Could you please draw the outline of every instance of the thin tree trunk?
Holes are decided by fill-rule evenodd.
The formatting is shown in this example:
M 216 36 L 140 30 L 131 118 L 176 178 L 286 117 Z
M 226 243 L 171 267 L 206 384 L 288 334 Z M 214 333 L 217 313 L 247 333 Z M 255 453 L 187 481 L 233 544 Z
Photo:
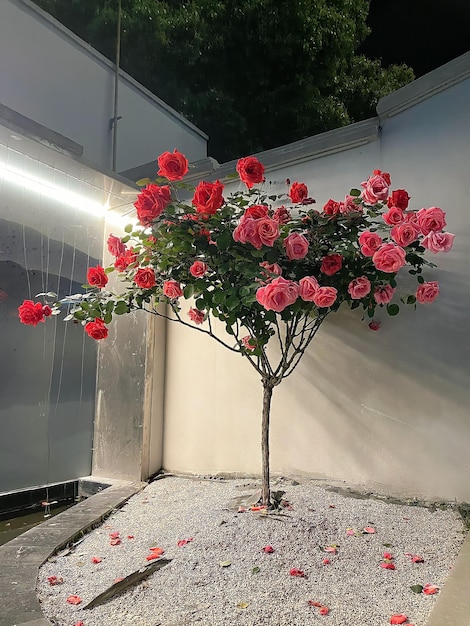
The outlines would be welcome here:
M 273 386 L 272 382 L 268 379 L 263 379 L 263 399 L 262 422 L 262 437 L 261 441 L 262 455 L 262 504 L 268 506 L 270 503 L 270 476 L 269 453 L 269 436 L 270 414 L 270 409 Z

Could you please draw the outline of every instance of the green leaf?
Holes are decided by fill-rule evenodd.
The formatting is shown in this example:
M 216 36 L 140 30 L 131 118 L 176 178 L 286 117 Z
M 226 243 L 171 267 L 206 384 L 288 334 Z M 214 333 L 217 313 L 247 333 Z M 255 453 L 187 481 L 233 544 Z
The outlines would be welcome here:
M 215 291 L 212 298 L 212 302 L 217 305 L 222 304 L 225 300 L 225 295 L 224 290 L 220 289 L 216 291 Z
M 406 302 L 408 304 L 414 304 L 416 301 L 416 297 L 413 295 L 409 295 Z
M 416 585 L 414 585 L 410 586 L 410 588 L 413 592 L 417 594 L 421 594 L 423 590 L 423 586 L 418 584 Z
M 105 271 L 105 274 L 109 274 L 113 272 L 116 269 L 112 266 L 108 267 L 106 267 L 104 271 Z
M 114 312 L 117 315 L 122 315 L 128 312 L 128 308 L 127 304 L 123 301 L 120 301 L 115 305 Z
M 418 276 L 417 279 L 418 283 L 423 284 L 425 281 L 423 277 L 424 276 Z
M 240 303 L 240 298 L 236 295 L 231 295 L 226 301 L 226 306 L 230 309 L 228 310 L 232 310 L 238 307 Z
M 103 321 L 107 324 L 111 323 L 112 319 L 112 314 L 110 312 L 106 312 L 104 316 Z
M 393 547 L 393 544 L 391 543 L 383 543 L 382 545 L 385 547 L 389 548 Z
M 133 225 L 132 224 L 128 224 L 124 227 L 124 231 L 127 233 L 131 233 L 133 229 Z
M 350 195 L 356 197 L 360 196 L 361 195 L 361 191 L 357 189 L 351 189 L 350 191 Z
M 229 229 L 225 230 L 216 238 L 217 246 L 220 250 L 225 250 L 230 246 L 233 241 L 232 233 L 231 233 Z
M 151 182 L 151 179 L 146 177 L 146 178 L 139 179 L 136 183 L 137 186 L 143 187 L 147 185 Z
M 256 574 L 260 572 L 260 567 L 256 566 L 252 568 L 251 572 L 252 574 Z
M 183 291 L 183 292 L 185 299 L 188 299 L 192 297 L 194 293 L 194 285 L 190 283 L 191 284 L 187 284 Z
M 387 307 L 387 311 L 390 316 L 394 316 L 398 314 L 399 312 L 399 306 L 396 304 L 388 304 Z

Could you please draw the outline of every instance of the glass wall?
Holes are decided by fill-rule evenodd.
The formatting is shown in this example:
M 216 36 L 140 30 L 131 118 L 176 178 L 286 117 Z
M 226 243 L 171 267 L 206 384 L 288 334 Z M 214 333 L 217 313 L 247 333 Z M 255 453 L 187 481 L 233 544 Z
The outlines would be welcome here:
M 33 299 L 40 292 L 56 292 L 60 297 L 80 291 L 89 265 L 96 265 L 102 254 L 103 242 L 103 217 L 95 209 L 103 192 L 68 172 L 64 164 L 45 163 L 31 153 L 42 148 L 24 138 L 6 133 L 0 134 L 0 454 L 0 493 L 55 482 L 60 482 L 90 474 L 91 468 L 96 374 L 96 343 L 84 333 L 82 326 L 62 322 L 64 315 L 51 317 L 36 327 L 21 325 L 16 309 L 26 299 Z

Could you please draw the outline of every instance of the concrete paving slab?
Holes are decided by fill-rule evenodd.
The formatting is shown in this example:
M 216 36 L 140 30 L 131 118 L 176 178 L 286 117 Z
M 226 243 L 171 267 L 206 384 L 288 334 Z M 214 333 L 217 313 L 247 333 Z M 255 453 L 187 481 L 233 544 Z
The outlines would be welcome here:
M 82 502 L 33 528 L 0 547 L 0 626 L 51 626 L 49 621 L 43 615 L 36 593 L 36 582 L 39 567 L 57 550 L 68 543 L 82 532 L 99 522 L 102 517 L 121 505 L 130 497 L 145 487 L 145 483 L 124 483 L 120 481 Z

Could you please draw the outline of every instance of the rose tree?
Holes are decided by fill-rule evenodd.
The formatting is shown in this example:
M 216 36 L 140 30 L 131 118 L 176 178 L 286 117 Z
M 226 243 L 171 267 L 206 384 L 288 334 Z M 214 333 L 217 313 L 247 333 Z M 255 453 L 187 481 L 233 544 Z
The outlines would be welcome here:
M 440 294 L 437 281 L 426 282 L 422 274 L 423 266 L 433 266 L 423 254 L 450 251 L 455 236 L 442 231 L 446 225 L 445 212 L 436 207 L 409 210 L 409 194 L 403 189 L 390 190 L 390 174 L 377 170 L 341 201 L 328 200 L 321 210 L 315 209 L 305 183 L 286 181 L 286 193 L 271 193 L 264 179 L 264 166 L 254 157 L 240 158 L 236 168 L 243 187 L 225 198 L 222 182 L 199 182 L 195 189 L 181 181 L 188 171 L 188 160 L 177 150 L 160 155 L 158 177 L 154 182 L 148 181 L 135 202 L 139 226 L 127 225 L 124 237 L 109 236 L 108 249 L 115 259 L 110 267 L 95 266 L 88 269 L 86 291 L 54 303 L 55 294 L 40 294 L 47 304 L 26 301 L 18 308 L 22 323 L 36 325 L 64 305 L 68 307 L 66 319 L 81 323 L 89 336 L 97 340 L 106 338 L 113 317 L 141 309 L 192 328 L 244 357 L 260 376 L 263 387 L 262 426 L 262 504 L 270 505 L 269 470 L 269 424 L 272 389 L 293 372 L 326 317 L 345 303 L 352 308 L 362 307 L 371 320 L 378 307 L 395 317 L 401 303 L 411 305 L 431 303 Z M 399 270 L 407 270 L 418 282 L 412 293 L 403 293 L 398 286 Z M 121 294 L 107 292 L 108 273 L 117 271 L 126 288 Z M 181 299 L 192 301 L 187 315 L 182 312 Z M 370 321 L 370 328 L 377 331 L 380 322 Z

